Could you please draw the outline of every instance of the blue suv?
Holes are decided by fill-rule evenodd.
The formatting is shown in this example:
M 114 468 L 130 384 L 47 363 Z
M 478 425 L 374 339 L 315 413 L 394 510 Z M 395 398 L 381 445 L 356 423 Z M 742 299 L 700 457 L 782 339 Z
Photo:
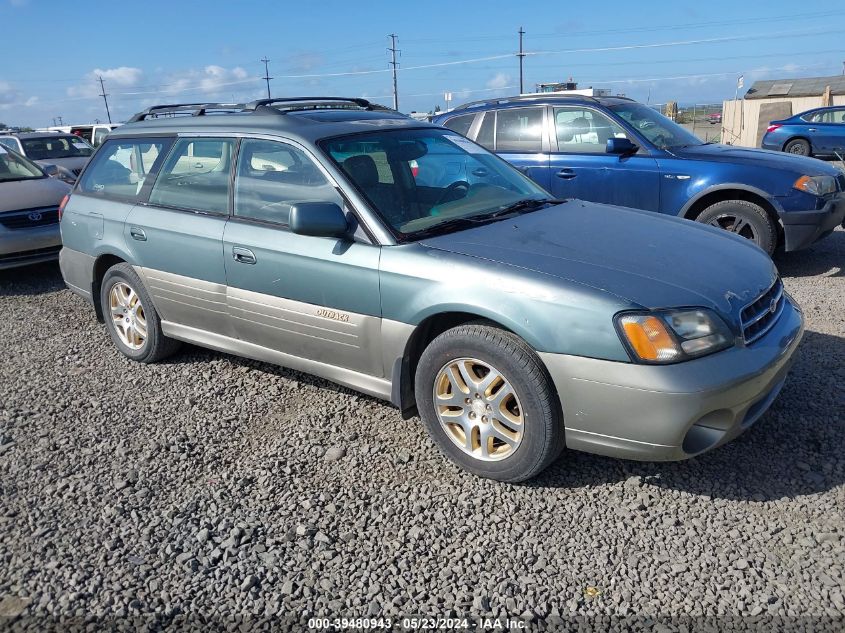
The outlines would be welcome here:
M 458 132 L 499 154 L 558 198 L 574 198 L 665 213 L 709 224 L 751 239 L 770 255 L 780 246 L 787 251 L 803 249 L 832 232 L 845 219 L 845 173 L 817 159 L 761 150 L 706 143 L 649 107 L 624 97 L 597 98 L 569 95 L 530 95 L 469 103 L 435 118 L 434 122 Z

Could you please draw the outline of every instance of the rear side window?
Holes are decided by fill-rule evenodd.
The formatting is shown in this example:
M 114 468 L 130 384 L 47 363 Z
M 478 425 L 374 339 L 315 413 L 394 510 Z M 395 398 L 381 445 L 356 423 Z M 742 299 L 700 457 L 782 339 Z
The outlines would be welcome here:
M 497 113 L 496 122 L 496 151 L 529 152 L 540 152 L 541 148 L 543 109 L 539 108 L 500 109 Z
M 176 141 L 163 165 L 150 194 L 149 204 L 215 213 L 228 213 L 230 174 L 234 144 L 233 139 L 202 139 L 184 138 Z
M 467 136 L 475 116 L 475 114 L 468 114 L 466 115 L 457 116 L 447 120 L 444 124 L 446 127 L 462 135 Z
M 159 156 L 165 151 L 171 139 L 113 139 L 105 142 L 93 158 L 80 180 L 77 191 L 83 193 L 131 200 L 136 198 Z
M 248 139 L 241 142 L 235 186 L 234 216 L 287 225 L 289 220 L 290 208 L 298 202 L 333 202 L 343 207 L 342 198 L 320 170 L 304 152 L 297 148 L 281 142 Z

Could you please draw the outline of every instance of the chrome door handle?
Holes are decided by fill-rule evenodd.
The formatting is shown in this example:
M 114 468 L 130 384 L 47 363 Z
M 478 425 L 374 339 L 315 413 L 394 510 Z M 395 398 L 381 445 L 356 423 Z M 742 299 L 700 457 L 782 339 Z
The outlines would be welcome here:
M 146 241 L 147 237 L 145 233 L 141 228 L 135 227 L 130 227 L 129 232 L 132 238 L 138 241 Z
M 562 169 L 554 174 L 558 177 L 564 179 L 571 179 L 576 177 L 577 173 L 572 169 L 566 168 L 567 169 Z
M 809 133 L 810 132 L 814 132 L 818 130 L 815 128 L 808 128 Z
M 254 253 L 250 250 L 242 247 L 233 247 L 232 252 L 233 258 L 236 262 L 248 264 L 255 264 L 257 260 Z

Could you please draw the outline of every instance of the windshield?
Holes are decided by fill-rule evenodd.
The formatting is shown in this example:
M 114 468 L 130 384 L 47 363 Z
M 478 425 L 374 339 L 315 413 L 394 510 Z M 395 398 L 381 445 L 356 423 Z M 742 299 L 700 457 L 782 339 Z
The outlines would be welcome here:
M 86 141 L 79 137 L 71 135 L 65 136 L 49 136 L 26 139 L 20 139 L 26 156 L 33 160 L 43 160 L 78 157 L 90 157 L 94 150 Z
M 636 130 L 649 141 L 660 149 L 669 149 L 695 145 L 702 145 L 703 141 L 681 126 L 649 107 L 635 102 L 611 105 L 609 109 L 625 120 Z
M 400 239 L 413 239 L 440 231 L 445 232 L 459 228 L 456 221 L 479 222 L 526 200 L 535 201 L 551 199 L 549 194 L 501 159 L 476 144 L 448 130 L 431 128 L 383 131 L 324 140 L 320 145 L 390 226 Z M 529 204 L 518 207 L 524 212 L 537 206 Z
M 0 182 L 14 181 L 47 177 L 42 170 L 32 162 L 0 145 Z

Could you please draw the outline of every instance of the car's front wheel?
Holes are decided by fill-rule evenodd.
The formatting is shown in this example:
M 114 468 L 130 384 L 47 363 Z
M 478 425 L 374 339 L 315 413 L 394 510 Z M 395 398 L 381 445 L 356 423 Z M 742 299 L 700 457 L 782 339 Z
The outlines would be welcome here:
M 152 363 L 171 355 L 179 346 L 179 342 L 166 337 L 162 331 L 159 316 L 141 280 L 129 264 L 122 263 L 112 266 L 106 273 L 102 281 L 100 298 L 102 311 L 110 336 L 117 347 L 125 356 L 142 363 Z
M 784 152 L 802 156 L 811 156 L 811 148 L 810 144 L 807 140 L 798 138 L 800 139 L 793 139 L 786 143 L 784 147 Z
M 714 204 L 708 207 L 695 219 L 699 222 L 729 231 L 752 241 L 771 256 L 774 252 L 778 241 L 778 233 L 776 225 L 765 209 L 759 205 L 745 200 L 726 200 Z
M 417 406 L 427 430 L 444 454 L 462 468 L 477 475 L 502 481 L 517 482 L 531 478 L 547 467 L 559 455 L 564 443 L 564 431 L 555 394 L 546 371 L 536 354 L 523 340 L 508 332 L 486 324 L 467 324 L 449 330 L 434 339 L 423 352 L 417 368 L 415 383 Z

